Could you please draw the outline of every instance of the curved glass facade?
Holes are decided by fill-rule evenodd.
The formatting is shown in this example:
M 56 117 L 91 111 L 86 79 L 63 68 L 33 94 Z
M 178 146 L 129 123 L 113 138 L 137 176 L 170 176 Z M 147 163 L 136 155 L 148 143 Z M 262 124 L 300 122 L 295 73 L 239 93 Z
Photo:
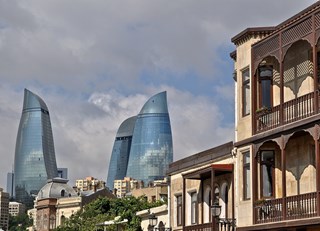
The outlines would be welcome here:
M 114 180 L 123 179 L 126 175 L 129 156 L 131 145 L 133 131 L 136 120 L 136 115 L 124 121 L 120 126 L 118 130 L 114 144 L 110 161 L 109 165 L 107 181 L 107 186 L 110 190 L 114 188 L 113 184 Z
M 14 165 L 14 175 L 15 193 L 16 201 L 23 203 L 29 207 L 33 205 L 33 196 L 37 195 L 38 191 L 46 184 L 47 180 L 57 177 L 57 167 L 55 155 L 52 131 L 49 113 L 47 106 L 41 98 L 25 88 L 24 95 L 24 99 L 22 115 L 20 121 L 19 128 L 17 136 L 16 145 Z
M 167 99 L 166 92 L 162 92 L 155 95 L 149 99 L 143 107 L 138 115 L 134 129 L 128 164 L 126 175 L 137 180 L 143 180 L 145 185 L 152 181 L 164 178 L 169 165 L 173 160 L 173 151 L 171 127 L 167 104 Z

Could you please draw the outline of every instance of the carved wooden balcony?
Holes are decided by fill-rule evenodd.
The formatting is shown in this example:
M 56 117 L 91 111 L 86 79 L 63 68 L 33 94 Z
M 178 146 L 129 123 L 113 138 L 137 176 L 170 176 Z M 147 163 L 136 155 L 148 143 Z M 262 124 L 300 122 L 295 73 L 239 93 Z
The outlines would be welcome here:
M 315 92 L 311 92 L 311 93 L 304 95 L 292 100 L 283 103 L 281 112 L 281 104 L 271 108 L 267 108 L 266 110 L 257 110 L 255 115 L 256 123 L 256 133 L 260 133 L 266 131 L 276 128 L 280 126 L 295 122 L 303 119 L 309 117 L 318 113 L 315 109 L 314 100 L 315 102 L 314 93 Z
M 277 222 L 285 220 L 294 220 L 315 217 L 317 216 L 317 192 L 303 194 L 299 195 L 291 196 L 285 198 L 271 199 L 261 200 L 255 202 L 254 210 L 255 216 L 255 224 L 260 224 L 273 222 Z M 285 205 L 285 211 L 283 211 L 283 201 Z

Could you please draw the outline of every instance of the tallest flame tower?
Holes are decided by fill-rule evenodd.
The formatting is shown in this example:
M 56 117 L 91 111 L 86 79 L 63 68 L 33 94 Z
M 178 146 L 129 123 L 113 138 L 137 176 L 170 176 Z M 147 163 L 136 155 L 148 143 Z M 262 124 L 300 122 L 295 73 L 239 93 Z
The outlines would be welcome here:
M 16 200 L 27 205 L 28 207 L 33 205 L 33 196 L 37 194 L 40 189 L 46 184 L 47 179 L 51 179 L 58 176 L 57 169 L 52 131 L 49 113 L 48 109 L 44 101 L 38 96 L 25 88 L 24 95 L 24 100 L 22 113 L 16 143 L 14 166 L 14 174 L 15 194 Z

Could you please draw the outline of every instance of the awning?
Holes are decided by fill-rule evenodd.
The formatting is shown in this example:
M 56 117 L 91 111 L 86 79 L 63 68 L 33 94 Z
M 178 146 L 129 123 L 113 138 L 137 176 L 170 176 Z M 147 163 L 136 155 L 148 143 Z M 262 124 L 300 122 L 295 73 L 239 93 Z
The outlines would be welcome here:
M 228 173 L 232 173 L 233 169 L 233 164 L 212 164 L 211 166 L 194 171 L 186 174 L 183 174 L 183 178 L 188 179 L 192 179 L 201 180 L 211 178 L 211 171 L 214 170 L 216 176 Z

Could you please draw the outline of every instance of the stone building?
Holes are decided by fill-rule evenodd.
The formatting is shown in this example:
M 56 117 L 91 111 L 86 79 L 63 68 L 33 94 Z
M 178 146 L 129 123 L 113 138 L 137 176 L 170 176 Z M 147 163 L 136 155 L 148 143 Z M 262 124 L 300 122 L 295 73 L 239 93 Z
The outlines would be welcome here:
M 173 230 L 202 231 L 231 230 L 248 231 L 255 230 L 286 231 L 311 231 L 320 230 L 320 148 L 319 144 L 320 134 L 320 94 L 320 2 L 318 1 L 306 9 L 275 26 L 270 27 L 248 28 L 233 37 L 232 41 L 237 49 L 230 54 L 234 62 L 235 98 L 235 143 L 226 144 L 172 163 L 169 169 L 169 175 L 171 179 L 169 200 L 170 224 Z M 213 217 L 211 211 L 215 204 L 221 205 L 221 213 L 219 217 Z M 229 151 L 221 151 L 222 146 Z
M 168 193 L 168 185 L 166 181 L 160 181 L 162 182 L 156 181 L 154 181 L 154 183 L 148 187 L 140 188 L 136 188 L 132 189 L 129 195 L 136 197 L 144 196 L 149 202 L 161 201 L 165 201 L 167 199 Z
M 74 198 L 79 197 L 72 187 L 67 184 L 68 180 L 60 178 L 55 178 L 47 181 L 49 182 L 40 190 L 36 199 L 35 205 L 36 211 L 36 222 L 35 226 L 37 231 L 46 231 L 55 229 L 57 227 L 56 223 L 57 219 L 60 220 L 57 216 L 56 210 L 57 200 L 61 198 Z M 80 209 L 80 204 L 79 207 Z
M 169 221 L 168 214 L 168 207 L 167 205 L 163 205 L 161 206 L 139 211 L 135 214 L 141 218 L 141 229 L 144 231 L 152 230 L 153 228 L 149 223 L 149 218 L 152 213 L 156 218 L 156 223 L 154 227 L 157 230 L 162 231 L 166 231 L 166 230 L 170 231 Z
M 235 212 L 237 220 L 237 230 L 320 230 L 320 158 L 319 139 L 320 135 L 319 74 L 320 55 L 319 51 L 320 25 L 320 1 L 274 27 L 248 28 L 231 39 L 236 46 L 236 50 L 231 55 L 234 61 L 235 97 L 236 101 L 235 106 L 236 117 L 235 130 L 235 143 L 237 168 L 235 169 L 236 183 Z
M 168 197 L 169 213 L 168 227 L 170 227 L 174 230 L 212 230 L 213 226 L 213 220 L 211 216 L 210 207 L 212 203 L 220 203 L 222 212 L 220 218 L 224 220 L 226 230 L 229 230 L 234 222 L 235 214 L 235 203 L 234 196 L 235 190 L 234 185 L 234 168 L 236 159 L 232 156 L 233 144 L 234 143 L 230 142 L 210 149 L 177 161 L 170 164 L 168 173 L 170 180 L 170 193 Z
M 78 194 L 72 187 L 67 184 L 68 180 L 60 178 L 53 178 L 55 179 L 48 180 L 47 184 L 40 190 L 37 197 L 35 202 L 35 206 L 34 210 L 29 210 L 28 213 L 33 215 L 34 223 L 34 229 L 38 231 L 47 231 L 52 230 L 59 226 L 63 225 L 65 220 L 82 208 L 85 205 L 91 202 L 99 197 L 105 197 L 114 198 L 114 195 L 106 188 L 90 190 L 84 191 Z

